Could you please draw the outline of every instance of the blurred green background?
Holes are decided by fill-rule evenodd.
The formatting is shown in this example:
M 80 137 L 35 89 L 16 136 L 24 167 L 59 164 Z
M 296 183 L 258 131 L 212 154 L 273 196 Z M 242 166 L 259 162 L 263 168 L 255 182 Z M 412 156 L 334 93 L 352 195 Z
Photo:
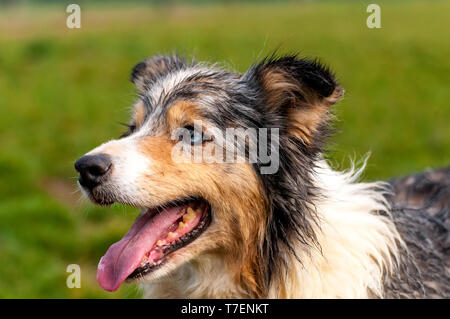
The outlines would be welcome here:
M 7 6 L 3 0 L 0 12 L 0 297 L 51 298 L 93 298 L 140 297 L 139 289 L 133 285 L 122 286 L 115 294 L 102 291 L 96 281 L 96 264 L 109 245 L 123 236 L 137 215 L 136 210 L 117 205 L 108 209 L 96 207 L 80 199 L 73 163 L 76 158 L 104 141 L 119 136 L 124 129 L 118 122 L 126 122 L 136 93 L 128 78 L 131 68 L 140 60 L 158 53 L 178 52 L 204 60 L 222 62 L 243 73 L 251 63 L 276 49 L 280 52 L 301 51 L 303 55 L 319 57 L 334 69 L 346 92 L 346 98 L 336 106 L 338 133 L 333 137 L 328 156 L 336 167 L 348 168 L 349 158 L 359 158 L 369 151 L 373 152 L 364 179 L 383 179 L 450 164 L 450 3 L 442 1 L 376 1 L 381 7 L 382 29 L 368 29 L 366 23 L 368 1 L 335 2 L 331 1 L 263 2 L 233 3 L 202 1 L 188 3 L 172 2 L 163 6 L 160 1 L 126 3 L 81 1 L 82 29 L 69 29 L 65 26 L 67 1 L 40 4 L 36 1 L 21 1 L 19 6 Z M 82 273 L 81 289 L 67 289 L 67 264 L 80 264 Z

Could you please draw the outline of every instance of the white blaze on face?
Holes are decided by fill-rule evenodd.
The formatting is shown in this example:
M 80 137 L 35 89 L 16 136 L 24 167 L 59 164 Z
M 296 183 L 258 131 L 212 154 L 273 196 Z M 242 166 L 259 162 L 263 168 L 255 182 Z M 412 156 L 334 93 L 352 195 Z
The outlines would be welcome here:
M 138 137 L 133 135 L 119 140 L 113 140 L 105 143 L 94 149 L 85 155 L 103 154 L 107 154 L 111 157 L 112 163 L 112 169 L 111 174 L 103 184 L 107 191 L 112 192 L 117 201 L 122 201 L 137 205 L 144 200 L 142 191 L 139 187 L 138 182 L 144 174 L 152 174 L 152 161 L 138 151 L 137 144 Z

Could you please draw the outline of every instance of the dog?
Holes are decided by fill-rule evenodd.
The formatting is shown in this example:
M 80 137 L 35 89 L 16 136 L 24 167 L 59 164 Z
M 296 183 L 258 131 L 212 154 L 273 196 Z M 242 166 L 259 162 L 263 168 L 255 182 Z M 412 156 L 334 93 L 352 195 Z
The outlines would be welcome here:
M 450 168 L 432 171 L 386 182 L 358 182 L 364 167 L 341 172 L 332 169 L 323 156 L 325 143 L 332 132 L 333 105 L 341 99 L 344 92 L 331 71 L 316 59 L 303 58 L 298 55 L 269 56 L 254 64 L 243 75 L 215 65 L 186 60 L 175 54 L 148 58 L 134 67 L 130 77 L 139 92 L 126 133 L 121 138 L 102 144 L 77 160 L 74 167 L 79 174 L 78 182 L 84 195 L 96 204 L 109 205 L 116 202 L 141 208 L 142 212 L 126 235 L 110 247 L 99 262 L 97 277 L 100 285 L 107 291 L 114 291 L 125 281 L 139 281 L 145 298 L 450 298 L 449 247 Z M 228 127 L 236 130 L 236 136 L 226 146 L 239 146 L 244 153 L 232 153 L 228 161 L 193 161 L 191 155 L 218 145 Z M 253 146 L 270 145 L 270 163 L 258 153 L 251 152 Z M 246 129 L 260 130 L 265 128 L 275 132 L 270 137 L 246 133 Z M 214 148 L 210 155 L 223 155 L 224 148 Z M 173 134 L 178 129 L 182 129 L 182 135 Z

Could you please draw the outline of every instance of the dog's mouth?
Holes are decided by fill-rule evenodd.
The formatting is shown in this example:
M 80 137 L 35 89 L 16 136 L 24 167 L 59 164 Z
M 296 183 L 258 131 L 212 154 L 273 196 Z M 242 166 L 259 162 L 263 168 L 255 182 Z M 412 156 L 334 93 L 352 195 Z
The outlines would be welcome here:
M 143 277 L 162 265 L 170 257 L 169 255 L 192 242 L 206 229 L 211 220 L 211 209 L 209 203 L 201 199 L 185 201 L 187 200 L 173 202 L 157 208 L 147 209 L 135 222 L 131 228 L 120 241 L 113 244 L 99 262 L 97 276 L 98 282 L 105 290 L 114 291 L 127 279 L 133 279 Z

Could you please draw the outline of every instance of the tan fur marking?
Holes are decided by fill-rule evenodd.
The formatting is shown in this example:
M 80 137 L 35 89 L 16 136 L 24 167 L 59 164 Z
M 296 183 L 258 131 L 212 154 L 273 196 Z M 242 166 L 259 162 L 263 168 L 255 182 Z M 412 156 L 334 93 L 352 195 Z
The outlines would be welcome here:
M 214 221 L 205 233 L 187 247 L 181 249 L 171 254 L 170 260 L 175 264 L 185 263 L 200 254 L 210 251 L 224 260 L 234 284 L 241 287 L 246 287 L 247 297 L 264 297 L 263 276 L 258 260 L 258 245 L 262 240 L 264 234 L 266 214 L 265 202 L 258 179 L 252 167 L 247 163 L 234 164 L 180 163 L 173 162 L 171 158 L 171 150 L 173 143 L 167 135 L 157 137 L 147 137 L 140 140 L 137 145 L 138 151 L 153 162 L 152 174 L 143 175 L 138 184 L 140 189 L 147 189 L 149 193 L 157 197 L 159 202 L 163 203 L 177 198 L 189 196 L 198 196 L 204 198 L 212 205 Z M 188 108 L 187 104 L 182 103 L 170 114 L 172 122 L 178 122 L 187 118 L 182 110 Z M 191 267 L 197 272 L 202 271 L 201 264 L 192 263 Z M 168 283 L 170 290 L 176 290 L 180 283 L 174 283 L 175 287 Z M 198 295 L 206 298 L 209 294 L 205 294 Z
M 263 88 L 266 93 L 266 97 L 267 103 L 275 109 L 280 107 L 288 100 L 294 100 L 295 98 L 294 92 L 301 87 L 282 69 L 275 68 L 266 71 L 263 75 Z
M 285 71 L 279 68 L 272 68 L 265 71 L 263 75 L 263 87 L 266 94 L 266 100 L 269 105 L 274 110 L 281 107 L 287 107 L 288 129 L 291 134 L 309 144 L 311 143 L 311 139 L 320 125 L 327 120 L 329 107 L 342 98 L 344 91 L 339 87 L 328 97 L 320 99 L 315 92 L 303 86 L 298 81 L 294 79 Z M 300 100 L 297 94 L 300 94 L 306 100 Z
M 290 109 L 288 112 L 288 121 L 289 129 L 289 133 L 309 144 L 311 143 L 311 139 L 316 131 L 320 124 L 326 121 L 327 119 L 328 106 L 319 104 L 315 106 L 305 106 L 301 108 Z
M 173 128 L 181 127 L 192 124 L 194 120 L 200 120 L 205 121 L 201 116 L 196 105 L 192 103 L 185 101 L 180 101 L 170 107 L 167 116 L 167 122 L 169 125 L 170 129 L 175 129 Z
M 145 119 L 146 113 L 146 109 L 144 104 L 142 101 L 138 101 L 135 105 L 134 108 L 133 119 L 135 123 L 136 127 L 141 127 Z

